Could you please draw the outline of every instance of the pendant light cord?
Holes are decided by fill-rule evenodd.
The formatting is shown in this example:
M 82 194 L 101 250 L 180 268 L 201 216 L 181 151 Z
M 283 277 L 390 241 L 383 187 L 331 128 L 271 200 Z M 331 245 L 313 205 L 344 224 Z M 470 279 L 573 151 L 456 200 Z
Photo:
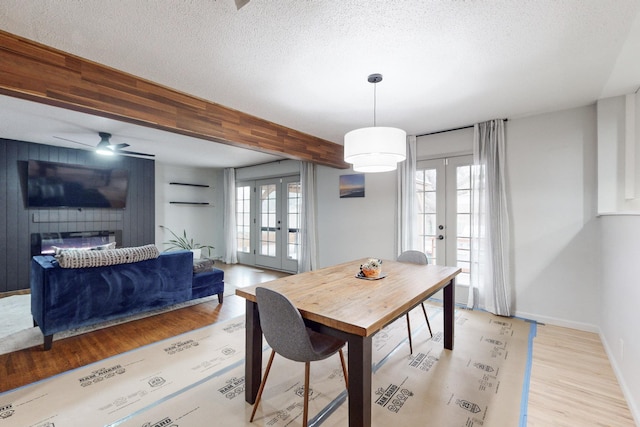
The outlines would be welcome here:
M 376 92 L 377 86 L 377 82 L 375 82 L 374 85 L 374 106 L 373 115 L 374 127 L 376 127 L 376 117 L 377 95 L 377 90 Z
M 374 127 L 376 127 L 377 121 L 376 112 L 377 114 L 376 108 L 377 110 L 377 83 L 381 81 L 382 81 L 382 76 L 383 75 L 375 73 L 377 74 L 372 74 L 368 76 L 368 82 L 374 84 L 374 104 L 373 115 Z

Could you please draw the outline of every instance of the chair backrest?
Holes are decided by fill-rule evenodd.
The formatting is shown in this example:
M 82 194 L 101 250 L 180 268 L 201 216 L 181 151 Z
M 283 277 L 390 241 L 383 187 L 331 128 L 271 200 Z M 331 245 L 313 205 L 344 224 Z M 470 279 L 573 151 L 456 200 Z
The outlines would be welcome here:
M 291 360 L 302 362 L 312 361 L 318 359 L 313 347 L 300 312 L 286 296 L 267 288 L 259 287 L 255 289 L 262 331 L 269 345 L 279 354 Z
M 415 250 L 408 250 L 403 252 L 398 256 L 397 261 L 401 262 L 405 262 L 417 264 L 424 265 L 428 264 L 428 260 L 427 255 L 423 252 Z

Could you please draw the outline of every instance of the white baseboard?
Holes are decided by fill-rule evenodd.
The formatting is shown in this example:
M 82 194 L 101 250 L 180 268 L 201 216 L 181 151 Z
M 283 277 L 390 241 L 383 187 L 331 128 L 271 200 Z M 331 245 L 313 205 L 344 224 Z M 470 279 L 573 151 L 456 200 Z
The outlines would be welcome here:
M 531 320 L 534 320 L 540 323 L 570 328 L 573 329 L 600 334 L 600 328 L 596 325 L 588 323 L 578 322 L 570 320 L 558 318 L 539 315 L 531 313 L 516 311 L 515 316 L 518 317 Z
M 621 389 L 630 411 L 635 421 L 636 425 L 640 426 L 640 409 L 637 405 L 635 400 L 625 381 L 616 359 L 613 351 L 602 333 L 599 334 L 599 335 L 608 358 Z

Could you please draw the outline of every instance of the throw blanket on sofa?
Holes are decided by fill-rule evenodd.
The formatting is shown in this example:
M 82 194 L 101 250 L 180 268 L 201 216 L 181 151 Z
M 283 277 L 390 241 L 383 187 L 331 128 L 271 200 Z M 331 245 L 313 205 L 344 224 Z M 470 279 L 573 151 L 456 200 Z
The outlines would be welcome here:
M 159 252 L 155 245 L 151 244 L 143 246 L 123 248 L 99 250 L 79 250 L 73 249 L 60 251 L 55 257 L 60 267 L 65 268 L 75 268 L 98 267 L 137 262 L 158 258 Z

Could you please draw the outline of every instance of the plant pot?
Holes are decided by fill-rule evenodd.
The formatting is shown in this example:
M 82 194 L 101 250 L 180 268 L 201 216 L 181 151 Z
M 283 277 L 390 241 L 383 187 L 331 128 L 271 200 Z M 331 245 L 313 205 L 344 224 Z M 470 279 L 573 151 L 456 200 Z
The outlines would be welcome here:
M 361 270 L 363 274 L 367 277 L 372 278 L 378 278 L 381 272 L 381 268 L 362 268 Z
M 200 259 L 201 257 L 201 253 L 202 249 L 200 248 L 196 248 L 198 249 L 191 249 L 191 251 L 193 254 L 193 258 L 196 259 Z

